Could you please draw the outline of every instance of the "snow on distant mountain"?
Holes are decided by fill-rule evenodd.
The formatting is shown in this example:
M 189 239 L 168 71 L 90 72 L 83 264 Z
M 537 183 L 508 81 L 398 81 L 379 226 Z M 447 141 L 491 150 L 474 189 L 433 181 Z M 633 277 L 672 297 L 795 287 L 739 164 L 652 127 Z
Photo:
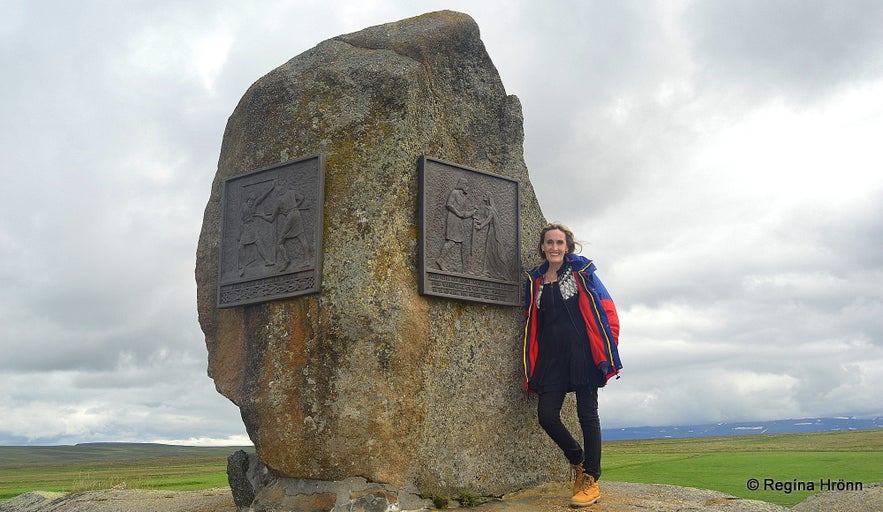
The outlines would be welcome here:
M 649 426 L 603 429 L 603 440 L 620 440 L 730 436 L 762 434 L 822 432 L 849 430 L 862 430 L 883 428 L 883 416 L 870 419 L 860 419 L 852 417 L 833 417 L 831 418 L 812 418 L 777 420 L 757 422 L 725 422 L 710 424 L 679 426 Z

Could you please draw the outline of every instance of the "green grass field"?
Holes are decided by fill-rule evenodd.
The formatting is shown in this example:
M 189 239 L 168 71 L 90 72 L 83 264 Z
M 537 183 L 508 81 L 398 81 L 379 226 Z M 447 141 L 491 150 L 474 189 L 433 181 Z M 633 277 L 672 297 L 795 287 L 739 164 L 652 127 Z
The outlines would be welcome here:
M 717 490 L 744 498 L 761 500 L 787 506 L 795 505 L 815 493 L 830 489 L 823 488 L 829 480 L 868 484 L 883 481 L 883 429 L 857 431 L 803 434 L 754 435 L 735 437 L 618 441 L 605 443 L 602 463 L 603 479 L 641 483 L 660 483 Z M 748 490 L 749 479 L 757 479 L 758 490 Z M 810 483 L 814 490 L 793 490 L 799 487 L 810 489 Z
M 127 488 L 181 490 L 194 490 L 227 486 L 226 465 L 228 456 L 239 448 L 235 447 L 189 447 L 149 444 L 132 444 L 109 443 L 69 446 L 0 446 L 0 501 L 22 493 L 35 490 L 74 492 L 111 488 L 124 483 Z M 247 451 L 254 451 L 253 447 L 243 448 Z
M 810 434 L 754 435 L 738 437 L 620 441 L 607 442 L 604 446 L 603 467 L 605 480 L 669 484 L 717 490 L 741 497 L 791 506 L 820 491 L 821 481 L 874 483 L 883 481 L 883 429 Z M 123 483 L 129 488 L 183 490 L 192 490 L 227 486 L 226 459 L 237 447 L 200 448 L 144 444 L 110 444 L 44 447 L 0 447 L 0 501 L 33 490 L 71 492 L 109 488 Z M 812 483 L 814 490 L 787 492 L 787 488 Z M 760 488 L 755 491 L 747 489 L 747 482 L 752 478 L 758 480 Z M 779 484 L 779 489 L 764 489 L 765 480 L 769 487 Z

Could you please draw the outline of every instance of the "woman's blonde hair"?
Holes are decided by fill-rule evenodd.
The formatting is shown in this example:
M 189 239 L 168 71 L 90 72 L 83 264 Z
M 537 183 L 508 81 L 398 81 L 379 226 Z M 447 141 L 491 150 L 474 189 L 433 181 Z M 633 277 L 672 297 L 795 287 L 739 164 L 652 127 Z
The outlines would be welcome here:
M 573 233 L 569 228 L 562 224 L 558 223 L 550 223 L 542 228 L 539 234 L 539 241 L 537 247 L 540 258 L 545 262 L 546 258 L 543 249 L 543 245 L 546 233 L 553 230 L 558 230 L 564 233 L 567 246 L 566 254 L 571 254 L 579 252 L 582 250 L 582 246 L 576 241 Z

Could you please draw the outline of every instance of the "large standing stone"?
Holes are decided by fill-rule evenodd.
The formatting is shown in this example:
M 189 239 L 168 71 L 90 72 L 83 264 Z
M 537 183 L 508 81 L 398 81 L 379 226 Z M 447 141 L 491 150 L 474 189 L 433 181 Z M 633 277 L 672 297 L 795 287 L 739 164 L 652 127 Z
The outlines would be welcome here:
M 237 404 L 258 456 L 277 476 L 336 481 L 352 476 L 426 492 L 466 489 L 486 494 L 499 494 L 562 475 L 564 459 L 535 423 L 534 399 L 521 390 L 521 342 L 523 319 L 521 309 L 420 296 L 417 291 L 417 170 L 419 156 L 427 155 L 521 181 L 521 261 L 535 261 L 533 242 L 543 220 L 523 159 L 522 115 L 519 100 L 506 92 L 480 38 L 477 24 L 467 15 L 443 10 L 333 38 L 298 56 L 261 78 L 246 92 L 228 122 L 198 246 L 196 272 L 199 318 L 208 349 L 209 371 L 218 391 Z M 320 294 L 226 309 L 216 308 L 221 182 L 231 176 L 298 157 L 322 153 L 326 160 L 323 280 Z

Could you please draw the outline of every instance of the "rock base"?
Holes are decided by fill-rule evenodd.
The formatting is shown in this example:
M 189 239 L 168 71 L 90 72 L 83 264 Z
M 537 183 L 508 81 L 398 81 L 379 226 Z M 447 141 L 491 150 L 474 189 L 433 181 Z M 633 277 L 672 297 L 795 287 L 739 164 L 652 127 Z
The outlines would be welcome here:
M 279 477 L 254 454 L 239 451 L 230 456 L 228 467 L 232 492 L 242 512 L 352 512 L 412 512 L 433 510 L 446 507 L 450 510 L 468 510 L 451 508 L 459 505 L 455 500 L 440 504 L 390 485 L 371 482 L 355 476 L 337 482 Z M 656 485 L 601 481 L 602 498 L 599 503 L 591 507 L 590 511 L 638 511 L 673 512 L 683 510 L 730 512 L 788 512 L 787 508 L 761 501 L 743 499 L 715 491 L 666 485 Z M 475 512 L 532 512 L 538 510 L 550 512 L 572 510 L 569 506 L 569 484 L 553 483 L 509 494 L 500 499 L 486 498 L 493 502 L 467 508 Z M 254 500 L 246 507 L 244 501 L 250 497 Z
M 421 511 L 433 508 L 433 501 L 422 498 L 415 493 L 402 490 L 390 485 L 372 482 L 360 477 L 352 477 L 339 481 L 328 481 L 281 477 L 268 467 L 255 455 L 240 450 L 228 457 L 228 477 L 235 503 L 241 511 L 258 512 L 306 511 L 317 512 L 359 511 L 366 512 L 394 512 Z

